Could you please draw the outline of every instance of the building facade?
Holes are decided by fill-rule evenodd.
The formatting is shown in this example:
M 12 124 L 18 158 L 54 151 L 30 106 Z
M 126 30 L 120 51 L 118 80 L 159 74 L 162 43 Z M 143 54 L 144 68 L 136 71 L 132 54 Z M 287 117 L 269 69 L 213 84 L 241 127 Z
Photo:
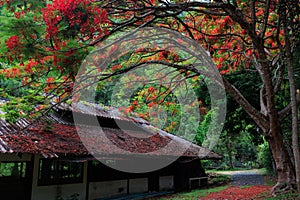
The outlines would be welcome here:
M 113 109 L 104 110 L 98 107 L 93 114 L 86 112 L 91 106 L 80 105 L 81 110 L 59 109 L 45 117 L 33 123 L 27 120 L 23 119 L 14 124 L 10 124 L 3 119 L 0 122 L 0 193 L 2 199 L 23 200 L 62 200 L 72 199 L 89 200 L 102 199 L 130 195 L 154 195 L 169 191 L 176 192 L 195 188 L 204 184 L 207 180 L 205 172 L 201 165 L 200 159 L 220 159 L 220 156 L 202 147 L 193 144 L 156 128 L 144 120 L 125 116 Z M 164 167 L 153 171 L 138 173 L 119 171 L 114 166 L 123 166 L 132 164 L 133 158 L 135 163 L 144 163 L 163 162 L 170 159 L 175 161 Z M 172 142 L 172 151 L 156 153 L 156 150 Z M 80 120 L 79 126 L 75 127 L 73 115 L 76 111 Z M 96 119 L 100 127 L 91 128 L 90 118 Z M 103 139 L 109 140 L 120 148 L 115 149 Z M 144 135 L 143 139 L 135 137 L 138 133 Z M 85 134 L 79 136 L 78 128 Z M 125 129 L 119 127 L 120 122 L 124 125 Z M 182 154 L 181 148 L 187 148 Z M 97 131 L 101 127 L 101 134 Z

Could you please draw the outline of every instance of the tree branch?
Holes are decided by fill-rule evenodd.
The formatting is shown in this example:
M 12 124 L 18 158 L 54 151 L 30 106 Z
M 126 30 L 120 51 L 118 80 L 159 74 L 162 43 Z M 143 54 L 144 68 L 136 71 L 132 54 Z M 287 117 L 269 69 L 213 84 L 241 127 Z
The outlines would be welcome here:
M 244 110 L 248 113 L 253 120 L 257 123 L 260 128 L 264 131 L 268 129 L 268 123 L 266 117 L 250 104 L 240 92 L 240 91 L 231 84 L 224 78 L 223 79 L 224 85 L 226 90 L 238 104 L 240 104 Z

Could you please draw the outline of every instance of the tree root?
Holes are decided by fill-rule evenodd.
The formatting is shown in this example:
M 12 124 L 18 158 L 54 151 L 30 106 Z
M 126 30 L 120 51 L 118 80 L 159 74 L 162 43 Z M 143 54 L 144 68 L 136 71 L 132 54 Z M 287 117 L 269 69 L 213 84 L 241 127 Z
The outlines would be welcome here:
M 279 193 L 283 193 L 288 192 L 295 189 L 293 186 L 294 185 L 290 183 L 286 183 L 278 182 L 272 187 L 270 194 L 272 195 L 270 196 L 277 197 L 275 196 Z
M 275 197 L 276 195 L 277 189 L 278 191 L 281 186 L 282 188 L 283 183 L 279 182 L 277 182 L 272 188 L 270 193 L 271 195 L 271 196 Z

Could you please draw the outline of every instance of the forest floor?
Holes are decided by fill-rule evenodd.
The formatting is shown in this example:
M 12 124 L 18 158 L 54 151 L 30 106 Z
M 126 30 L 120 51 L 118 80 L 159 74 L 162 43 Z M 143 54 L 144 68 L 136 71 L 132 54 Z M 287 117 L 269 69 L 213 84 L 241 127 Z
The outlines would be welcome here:
M 228 175 L 232 181 L 229 185 L 229 187 L 223 190 L 217 192 L 213 192 L 209 194 L 205 197 L 198 199 L 209 200 L 217 199 L 220 200 L 225 200 L 256 199 L 261 199 L 266 196 L 262 196 L 262 194 L 268 195 L 269 191 L 270 191 L 272 186 L 268 185 L 266 177 L 262 171 L 257 169 L 251 170 L 228 171 L 223 171 L 216 172 L 217 174 Z
M 219 192 L 210 193 L 210 194 L 205 197 L 200 198 L 198 199 L 205 200 L 241 200 L 264 199 L 268 197 L 269 196 L 268 194 L 272 186 L 260 185 L 253 185 L 248 187 L 234 186 L 228 187 L 228 188 Z
M 208 173 L 209 177 L 209 182 L 207 188 L 200 189 L 187 192 L 180 193 L 168 195 L 152 198 L 145 198 L 148 200 L 170 200 L 168 199 L 177 200 L 300 200 L 300 196 L 299 193 L 291 192 L 284 194 L 279 195 L 276 197 L 272 197 L 270 193 L 272 186 L 276 183 L 276 178 L 272 176 L 265 175 L 264 170 L 256 170 L 222 171 L 216 171 Z
M 220 171 L 211 173 L 213 177 L 216 174 L 226 175 L 230 177 L 231 181 L 219 179 L 217 178 L 218 182 L 210 183 L 209 184 L 207 189 L 195 190 L 188 193 L 182 193 L 164 196 L 159 198 L 155 198 L 155 199 L 190 200 L 190 199 L 195 200 L 248 200 L 253 199 L 258 200 L 262 200 L 266 199 L 270 197 L 270 191 L 272 187 L 274 180 L 272 177 L 266 176 L 264 174 L 261 170 L 255 170 L 231 171 Z

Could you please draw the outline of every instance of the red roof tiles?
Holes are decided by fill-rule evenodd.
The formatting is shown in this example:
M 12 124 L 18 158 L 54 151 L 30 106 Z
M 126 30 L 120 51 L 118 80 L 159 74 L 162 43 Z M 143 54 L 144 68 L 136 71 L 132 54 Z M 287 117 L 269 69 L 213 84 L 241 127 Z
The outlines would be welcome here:
M 58 157 L 64 155 L 91 155 L 116 156 L 124 155 L 151 156 L 178 156 L 199 157 L 203 159 L 218 159 L 222 157 L 214 153 L 209 150 L 189 142 L 183 139 L 158 129 L 142 119 L 125 117 L 117 113 L 114 115 L 106 111 L 108 114 L 102 114 L 99 109 L 95 114 L 96 116 L 101 115 L 100 120 L 108 118 L 115 120 L 127 121 L 138 127 L 138 129 L 124 130 L 117 128 L 113 128 L 90 126 L 82 124 L 77 126 L 65 122 L 61 119 L 52 115 L 47 116 L 47 120 L 51 120 L 50 128 L 41 120 L 31 125 L 26 129 L 21 131 L 17 129 L 18 125 L 11 125 L 3 120 L 0 123 L 0 152 L 5 153 L 12 153 L 14 152 L 40 154 L 46 157 Z M 24 121 L 22 127 L 29 124 L 29 121 Z

